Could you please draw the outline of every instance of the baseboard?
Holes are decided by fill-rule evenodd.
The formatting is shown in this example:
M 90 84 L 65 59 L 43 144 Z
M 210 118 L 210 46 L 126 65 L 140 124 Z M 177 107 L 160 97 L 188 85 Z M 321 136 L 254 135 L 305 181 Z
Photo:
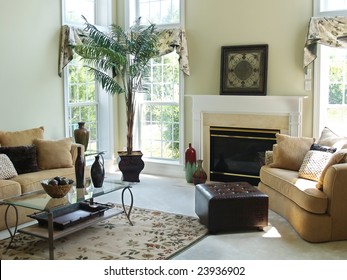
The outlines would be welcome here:
M 142 172 L 146 174 L 159 175 L 163 176 L 176 177 L 180 177 L 185 178 L 184 167 L 181 165 L 175 163 L 159 162 L 145 161 L 145 167 L 143 171 Z
M 145 166 L 142 172 L 142 173 L 147 174 L 164 176 L 173 177 L 178 177 L 185 178 L 185 174 L 183 165 L 180 165 L 176 163 L 171 163 L 160 161 L 148 161 L 144 160 L 145 162 Z M 105 169 L 106 173 L 112 173 L 119 170 L 116 160 L 105 160 Z

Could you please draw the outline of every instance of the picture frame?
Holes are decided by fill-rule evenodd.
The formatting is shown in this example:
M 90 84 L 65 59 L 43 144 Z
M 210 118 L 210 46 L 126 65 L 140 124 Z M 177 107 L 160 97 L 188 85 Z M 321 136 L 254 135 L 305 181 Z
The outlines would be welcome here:
M 223 46 L 221 49 L 221 62 L 220 85 L 220 95 L 266 95 L 267 85 L 268 50 L 268 44 L 260 44 L 258 45 Z

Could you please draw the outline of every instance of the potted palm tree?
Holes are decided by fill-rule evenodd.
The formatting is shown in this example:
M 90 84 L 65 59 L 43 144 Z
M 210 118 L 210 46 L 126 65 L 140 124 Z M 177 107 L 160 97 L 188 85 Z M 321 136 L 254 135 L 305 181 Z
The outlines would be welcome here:
M 136 94 L 142 90 L 142 79 L 148 68 L 148 61 L 159 54 L 157 46 L 158 38 L 158 32 L 154 24 L 146 26 L 140 24 L 140 20 L 126 32 L 118 25 L 112 24 L 108 32 L 101 31 L 91 24 L 84 18 L 86 22 L 86 33 L 88 34 L 81 44 L 74 47 L 76 52 L 86 64 L 86 65 L 93 73 L 96 80 L 101 83 L 102 88 L 111 95 L 120 94 L 124 94 L 125 99 L 127 126 L 127 150 L 118 152 L 120 158 L 119 167 L 122 173 L 124 181 L 135 182 L 139 182 L 139 175 L 144 167 L 141 151 L 133 151 L 133 134 Z

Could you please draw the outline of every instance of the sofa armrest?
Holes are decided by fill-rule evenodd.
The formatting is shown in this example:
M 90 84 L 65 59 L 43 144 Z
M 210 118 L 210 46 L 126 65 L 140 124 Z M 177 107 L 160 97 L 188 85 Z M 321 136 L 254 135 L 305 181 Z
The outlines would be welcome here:
M 71 151 L 70 151 L 72 156 L 73 164 L 74 166 L 78 153 L 78 149 L 76 148 L 81 147 L 82 156 L 84 157 L 85 150 L 84 145 L 76 143 L 72 143 L 71 147 Z
M 328 168 L 326 173 L 324 177 L 323 186 L 323 191 L 328 197 L 329 202 L 328 207 L 328 213 L 333 216 L 338 215 L 338 216 L 343 215 L 347 217 L 346 212 L 347 214 L 347 189 L 346 185 L 347 179 L 347 163 L 342 163 L 338 164 L 335 164 Z

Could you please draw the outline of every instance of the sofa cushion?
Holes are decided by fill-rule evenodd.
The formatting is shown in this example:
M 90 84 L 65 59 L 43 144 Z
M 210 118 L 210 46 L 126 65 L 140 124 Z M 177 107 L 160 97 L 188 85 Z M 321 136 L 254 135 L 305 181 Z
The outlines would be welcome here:
M 49 169 L 60 168 L 72 167 L 73 165 L 71 152 L 71 148 L 72 142 L 71 138 L 66 138 L 58 140 L 52 140 L 34 139 L 34 143 L 37 147 L 38 161 L 38 165 L 41 170 Z
M 312 213 L 321 214 L 326 213 L 328 205 L 328 199 L 327 195 L 323 192 L 316 188 L 316 183 L 317 182 L 301 178 L 298 178 L 298 172 L 290 170 L 276 168 L 272 168 L 268 166 L 263 166 L 260 170 L 260 177 L 262 182 L 266 185 L 280 193 L 286 197 L 291 200 L 299 206 L 307 211 Z
M 0 147 L 0 154 L 5 154 L 9 157 L 15 168 L 18 174 L 20 174 L 34 172 L 38 171 L 37 156 L 36 151 L 36 147 L 32 145 L 33 146 L 27 146 L 5 147 Z
M 319 181 L 320 176 L 333 154 L 329 152 L 324 152 L 316 150 L 311 150 L 306 153 L 306 154 L 302 164 L 299 170 L 299 177 L 315 181 Z
M 21 187 L 19 183 L 12 180 L 0 180 L 0 199 L 4 199 L 9 198 L 14 196 L 18 196 L 22 194 L 21 189 Z M 3 217 L 2 218 L 3 220 Z
M 11 178 L 18 175 L 16 170 L 13 164 L 6 154 L 0 154 L 0 179 L 2 180 Z
M 327 146 L 332 147 L 339 149 L 347 148 L 347 138 L 342 136 L 337 135 L 337 134 L 327 127 L 325 127 L 322 131 L 317 143 L 323 146 Z
M 37 138 L 42 139 L 43 139 L 44 133 L 44 128 L 42 127 L 37 127 L 39 128 L 34 128 L 25 130 L 17 131 L 11 132 L 13 131 L 0 131 L 0 146 L 24 146 L 31 145 L 33 144 L 33 140 Z
M 300 168 L 306 154 L 309 151 L 311 146 L 314 142 L 314 138 L 302 137 L 295 137 L 277 133 L 276 136 L 276 149 L 274 149 L 273 158 L 273 162 L 269 165 L 270 167 L 287 169 L 292 170 L 298 171 Z

